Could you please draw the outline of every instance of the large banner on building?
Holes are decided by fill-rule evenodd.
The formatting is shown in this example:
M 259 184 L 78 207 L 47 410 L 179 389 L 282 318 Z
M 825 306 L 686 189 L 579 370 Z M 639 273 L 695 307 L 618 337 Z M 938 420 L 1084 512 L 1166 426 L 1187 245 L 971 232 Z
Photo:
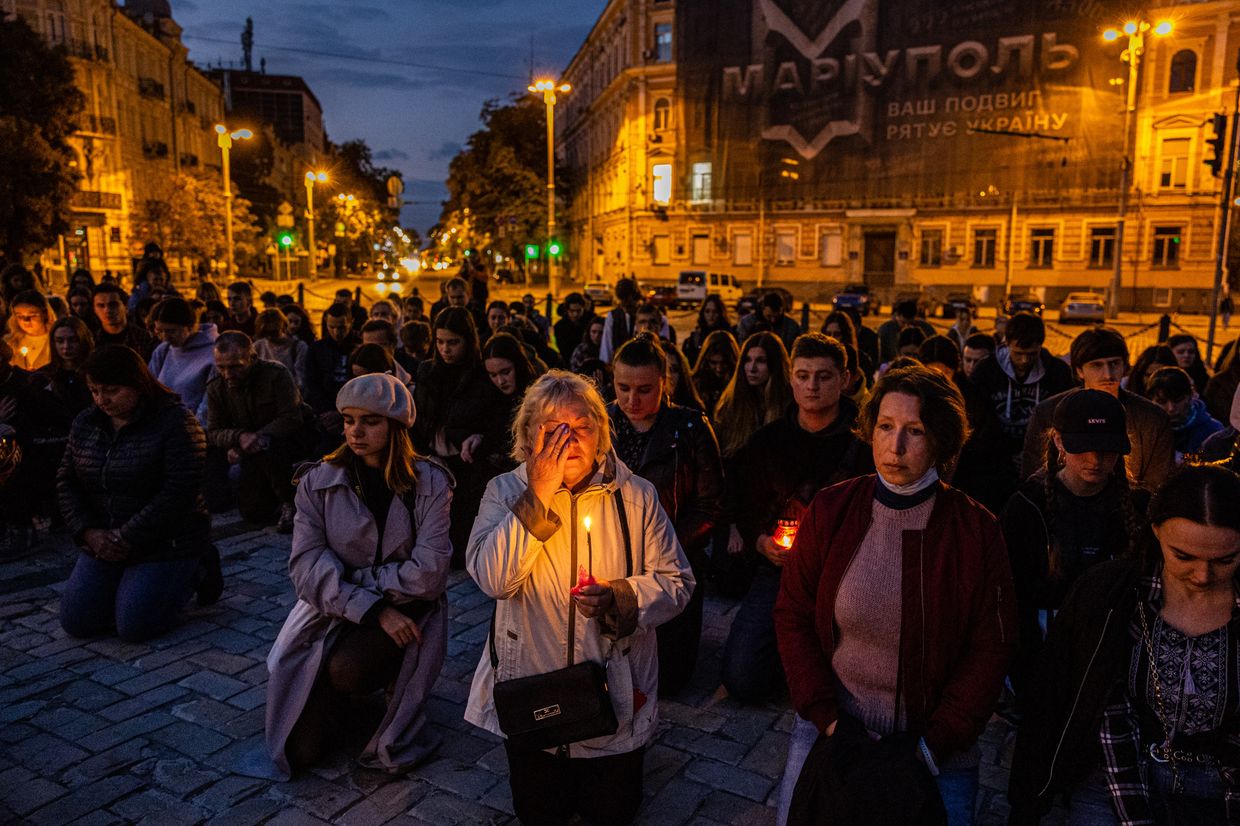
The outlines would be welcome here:
M 1116 80 L 1128 76 L 1120 44 L 1103 42 L 1102 28 L 1124 22 L 1119 2 L 1103 0 L 677 0 L 678 85 L 683 103 L 686 173 L 694 163 L 712 162 L 712 198 L 744 202 L 762 191 L 766 196 L 871 205 L 975 196 L 982 192 L 1062 195 L 1117 187 L 1120 173 L 1124 86 Z

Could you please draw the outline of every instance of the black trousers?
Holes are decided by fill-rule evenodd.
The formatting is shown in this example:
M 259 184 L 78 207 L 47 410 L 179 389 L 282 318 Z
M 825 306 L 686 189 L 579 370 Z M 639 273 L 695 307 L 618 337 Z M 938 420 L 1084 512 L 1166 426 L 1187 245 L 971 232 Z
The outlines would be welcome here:
M 262 523 L 270 520 L 278 505 L 293 504 L 295 493 L 292 478 L 295 463 L 305 457 L 305 451 L 298 445 L 281 440 L 275 440 L 268 449 L 254 454 L 243 454 L 240 463 L 240 475 L 237 494 L 237 502 L 240 515 L 248 522 Z
M 524 826 L 561 826 L 568 823 L 574 814 L 579 814 L 588 822 L 597 826 L 619 826 L 632 822 L 642 802 L 643 759 L 644 747 L 623 754 L 592 758 L 570 758 L 542 751 L 515 748 L 506 743 L 514 811 Z
M 658 692 L 661 697 L 669 697 L 677 694 L 687 687 L 692 678 L 699 652 L 703 618 L 703 610 L 708 564 L 703 550 L 686 551 L 696 583 L 690 601 L 682 613 L 658 627 L 656 631 L 659 675 Z
M 294 767 L 314 764 L 333 744 L 341 733 L 333 730 L 340 718 L 340 704 L 353 696 L 362 696 L 386 687 L 397 677 L 403 658 L 403 650 L 379 626 L 361 626 L 349 624 L 342 628 L 326 655 L 307 702 L 286 743 L 286 754 Z

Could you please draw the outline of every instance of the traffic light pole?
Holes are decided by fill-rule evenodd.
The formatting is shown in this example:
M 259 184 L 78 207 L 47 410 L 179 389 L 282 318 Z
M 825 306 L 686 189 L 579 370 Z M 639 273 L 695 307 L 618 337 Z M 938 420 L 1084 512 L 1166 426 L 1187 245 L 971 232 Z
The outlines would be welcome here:
M 1231 225 L 1230 212 L 1233 196 L 1237 150 L 1237 134 L 1240 130 L 1240 86 L 1238 84 L 1231 122 L 1231 132 L 1228 137 L 1228 153 L 1223 178 L 1220 224 L 1218 235 L 1218 245 L 1212 295 L 1212 302 L 1208 332 L 1206 358 L 1208 365 L 1213 363 L 1219 307 L 1221 298 L 1223 278 L 1226 271 Z M 1240 51 L 1237 55 L 1237 67 L 1240 71 Z

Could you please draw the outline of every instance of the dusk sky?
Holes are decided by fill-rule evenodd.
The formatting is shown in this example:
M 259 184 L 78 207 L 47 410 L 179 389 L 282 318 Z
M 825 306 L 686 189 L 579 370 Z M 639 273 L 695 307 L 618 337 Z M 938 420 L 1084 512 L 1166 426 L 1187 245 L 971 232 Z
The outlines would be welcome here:
M 479 128 L 478 115 L 483 101 L 526 89 L 532 52 L 535 73 L 558 74 L 577 51 L 606 0 L 437 0 L 367 0 L 363 2 L 298 2 L 291 0 L 172 0 L 173 16 L 180 26 L 192 60 L 199 64 L 241 63 L 240 37 L 248 15 L 254 19 L 254 67 L 266 57 L 268 73 L 301 75 L 322 103 L 328 136 L 336 142 L 363 137 L 375 152 L 377 162 L 403 171 L 406 184 L 405 200 L 424 202 L 404 208 L 403 222 L 424 232 L 438 219 L 448 164 L 470 134 Z M 423 68 L 399 64 L 411 63 L 443 68 Z

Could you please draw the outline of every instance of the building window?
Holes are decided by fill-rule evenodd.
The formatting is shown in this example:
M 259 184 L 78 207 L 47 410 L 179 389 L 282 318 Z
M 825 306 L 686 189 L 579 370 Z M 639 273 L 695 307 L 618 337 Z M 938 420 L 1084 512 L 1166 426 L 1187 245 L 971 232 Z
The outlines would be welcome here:
M 1089 268 L 1109 268 L 1113 266 L 1115 250 L 1116 229 L 1113 225 L 1108 227 L 1093 227 L 1090 231 L 1090 237 Z
M 797 239 L 795 230 L 778 230 L 775 235 L 776 257 L 776 265 L 783 266 L 792 266 L 795 261 Z
M 695 162 L 692 166 L 692 171 L 690 191 L 690 200 L 694 203 L 706 203 L 711 200 L 712 182 L 712 162 Z
M 672 190 L 672 165 L 668 163 L 657 163 L 652 166 L 652 185 L 651 190 L 654 203 L 660 205 L 666 205 L 670 203 Z
M 942 265 L 942 256 L 944 237 L 944 231 L 940 229 L 926 229 L 921 231 L 919 262 L 921 266 L 938 267 Z
M 838 230 L 828 230 L 823 232 L 820 238 L 820 262 L 822 267 L 836 267 L 842 264 L 842 233 Z
M 661 63 L 672 62 L 672 25 L 669 23 L 660 23 L 655 25 L 654 29 L 655 53 L 655 61 Z
M 692 264 L 697 265 L 705 265 L 709 264 L 710 256 L 710 239 L 709 235 L 693 235 L 691 239 L 692 260 Z
M 736 233 L 733 238 L 733 264 L 739 266 L 748 266 L 752 264 L 752 253 L 753 239 L 751 233 L 746 232 L 742 233 Z
M 993 268 L 995 264 L 997 229 L 976 229 L 974 233 L 974 243 L 973 266 L 979 268 Z
M 1195 78 L 1197 63 L 1197 55 L 1190 48 L 1177 52 L 1171 59 L 1168 87 L 1170 93 L 1194 92 L 1195 88 Z
M 1178 268 L 1181 239 L 1181 226 L 1162 226 L 1154 228 L 1152 266 L 1158 268 Z
M 670 115 L 671 117 L 671 108 L 670 101 L 666 98 L 659 98 L 654 104 L 653 127 L 656 131 L 666 130 L 671 128 Z
M 1055 232 L 1054 228 L 1032 228 L 1031 233 L 1031 244 L 1030 267 L 1037 268 L 1049 268 L 1053 267 Z
M 656 265 L 666 265 L 670 264 L 670 235 L 655 235 L 652 240 L 653 263 Z
M 1163 189 L 1183 189 L 1187 187 L 1189 147 L 1189 138 L 1167 138 L 1162 141 L 1159 186 Z

